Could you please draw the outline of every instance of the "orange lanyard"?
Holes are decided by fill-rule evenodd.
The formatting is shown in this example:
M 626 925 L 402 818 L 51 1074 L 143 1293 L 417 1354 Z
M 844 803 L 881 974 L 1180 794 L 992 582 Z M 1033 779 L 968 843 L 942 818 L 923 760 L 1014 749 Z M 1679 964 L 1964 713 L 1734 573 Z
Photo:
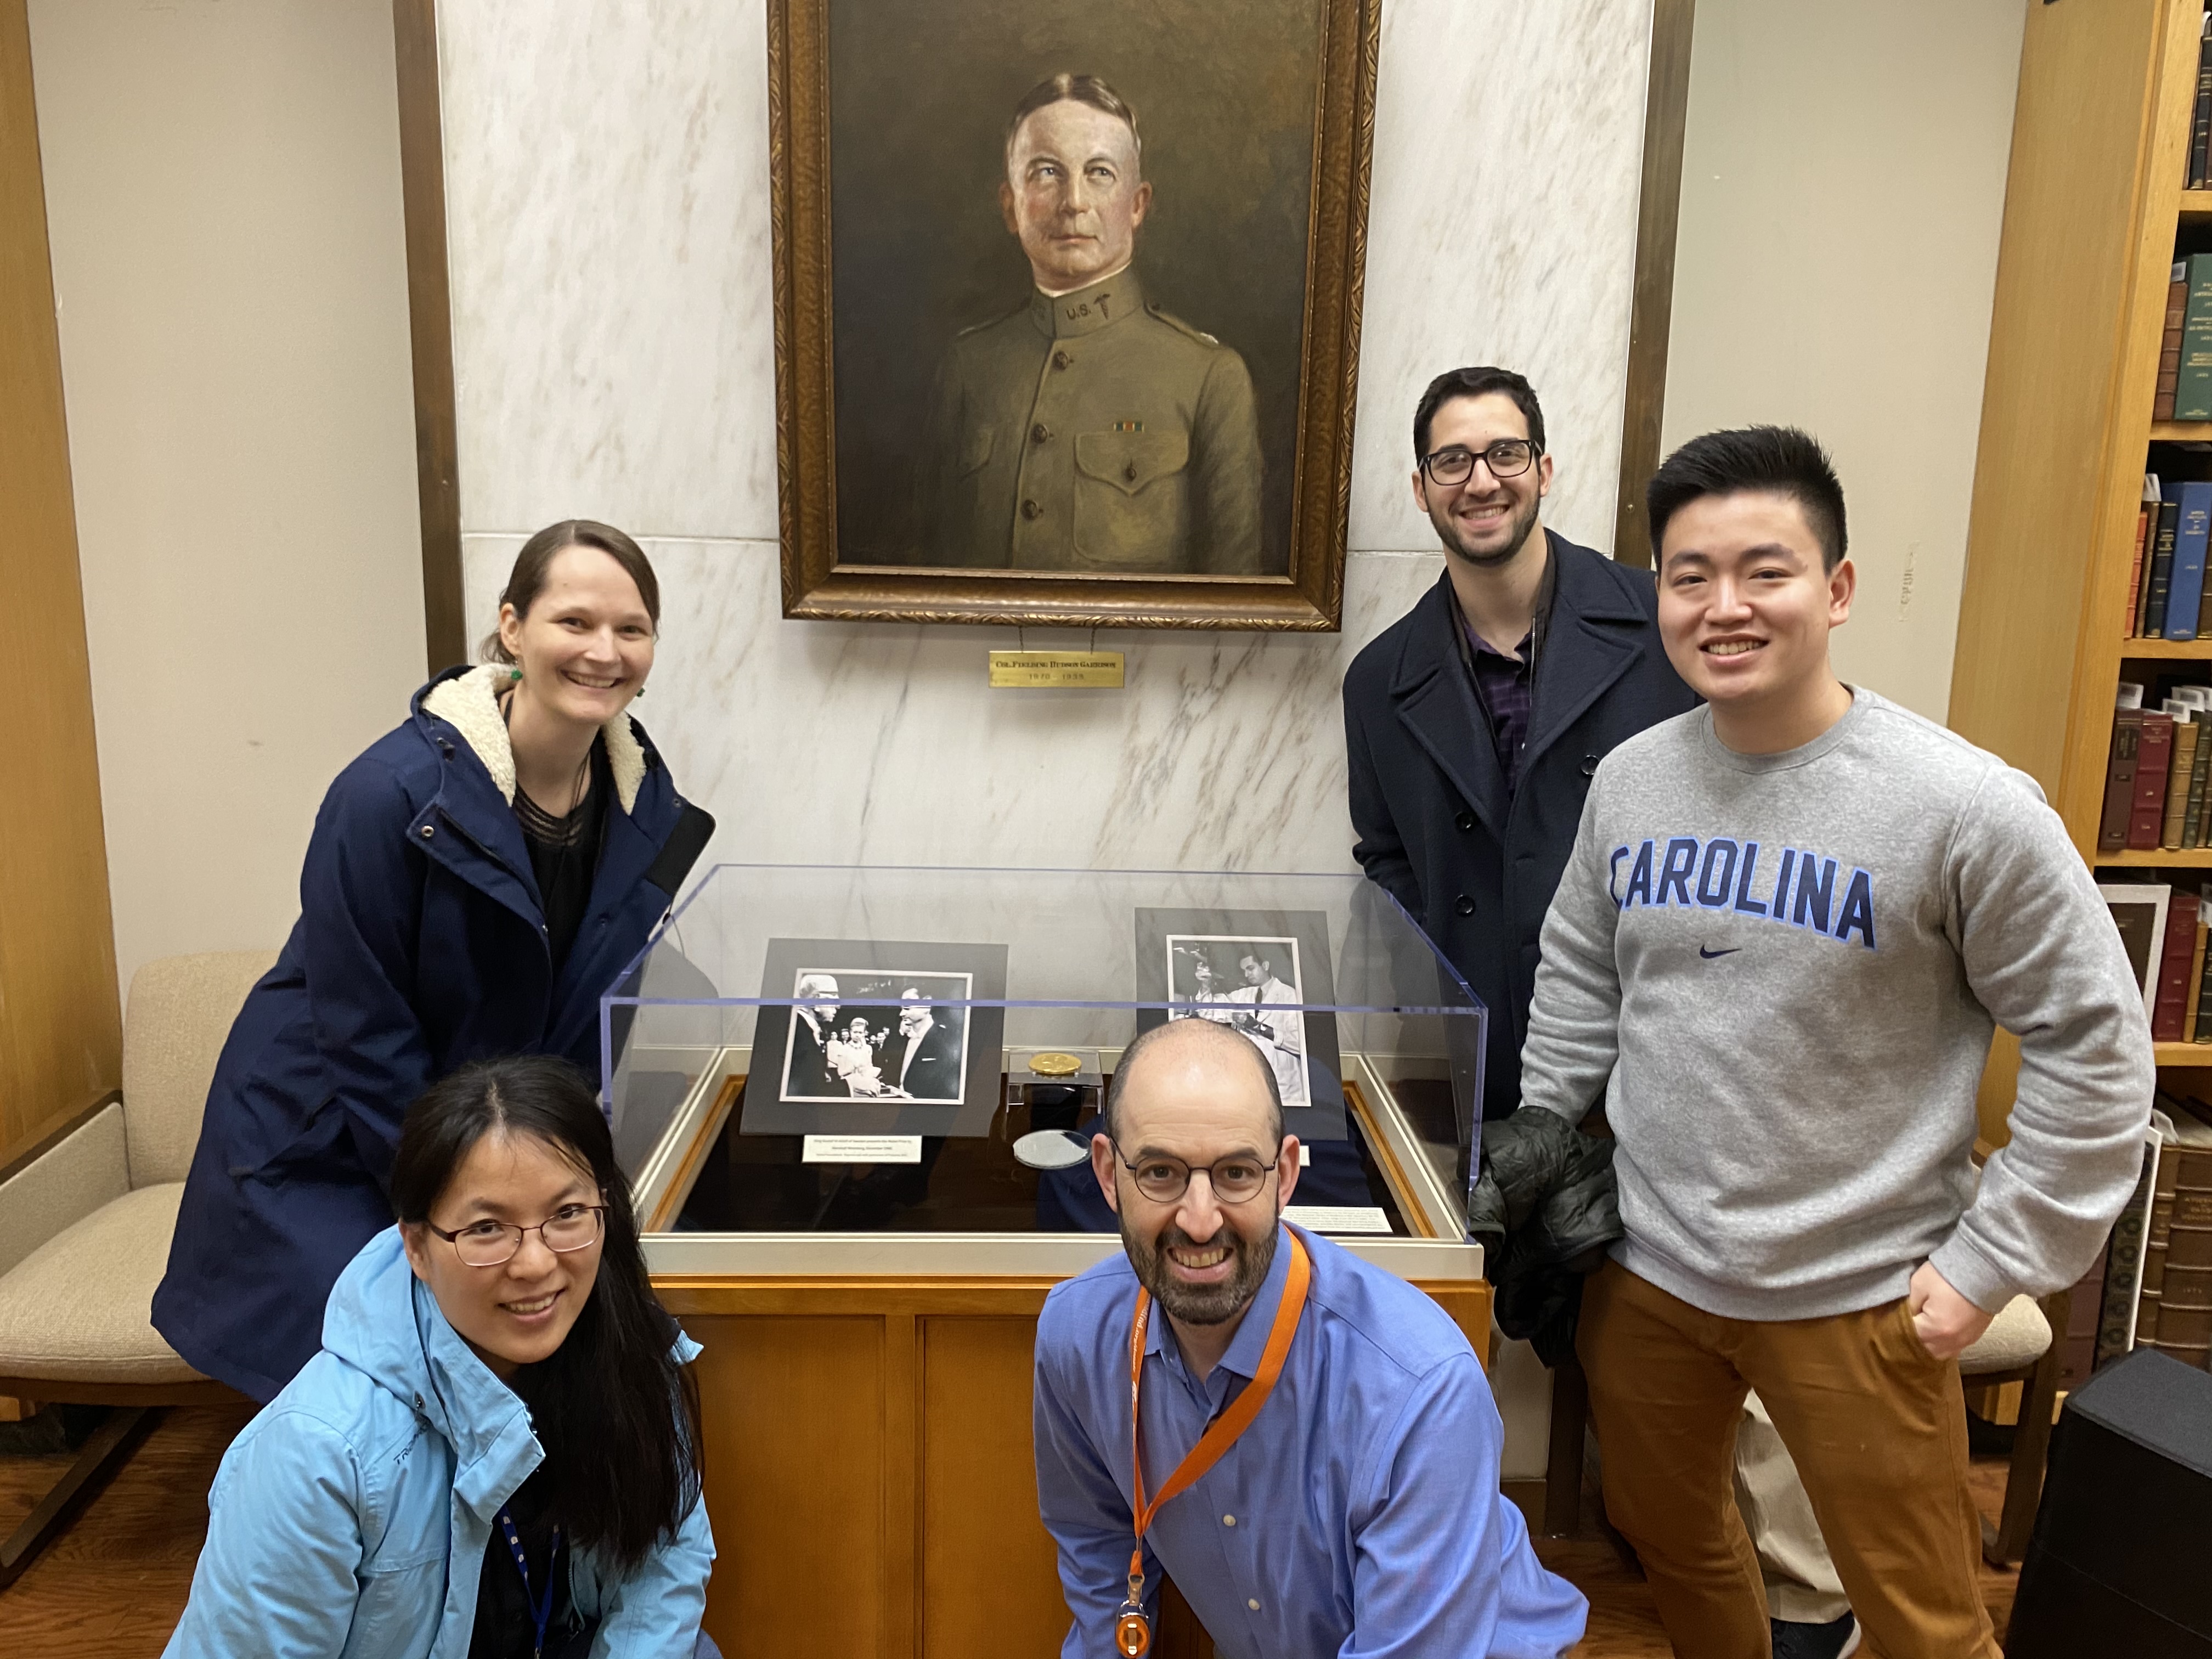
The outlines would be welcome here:
M 1149 1626 L 1142 1613 L 1141 1540 L 1161 1506 L 1202 1478 L 1248 1428 L 1265 1404 L 1278 1381 L 1302 1316 L 1310 1279 L 1310 1256 L 1297 1233 L 1285 1230 L 1291 1252 L 1284 1291 L 1254 1380 L 1206 1430 L 1150 1502 L 1146 1499 L 1141 1449 L 1140 1389 L 1151 1298 L 1141 1285 L 1138 1292 L 1130 1341 L 1132 1437 L 1135 1544 L 1130 1562 L 1128 1598 L 1116 1627 L 1116 1650 L 1128 1656 L 1142 1655 L 1149 1649 Z

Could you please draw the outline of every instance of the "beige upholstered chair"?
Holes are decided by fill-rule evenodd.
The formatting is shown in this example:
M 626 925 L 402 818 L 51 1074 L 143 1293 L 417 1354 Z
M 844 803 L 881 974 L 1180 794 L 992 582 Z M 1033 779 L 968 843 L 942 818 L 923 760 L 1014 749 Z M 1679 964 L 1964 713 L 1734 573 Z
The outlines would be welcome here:
M 2023 1384 L 2000 1520 L 1994 1526 L 1984 1517 L 1981 1526 L 1984 1557 L 1992 1566 L 2016 1566 L 2024 1555 L 2039 1497 L 2064 1358 L 2063 1345 L 2053 1337 L 2068 1328 L 2071 1292 L 2063 1290 L 2039 1301 L 2021 1295 L 1999 1311 L 1988 1330 L 1960 1357 L 1962 1382 L 1968 1390 L 2016 1381 Z
M 240 1399 L 234 1392 L 193 1371 L 150 1326 L 149 1300 L 164 1272 L 188 1166 L 219 1052 L 249 989 L 276 959 L 272 951 L 207 953 L 149 962 L 133 976 L 125 1018 L 122 1091 L 48 1138 L 0 1175 L 0 1396 L 114 1407 L 57 1486 L 0 1549 L 0 1588 L 9 1584 L 128 1455 L 168 1405 Z

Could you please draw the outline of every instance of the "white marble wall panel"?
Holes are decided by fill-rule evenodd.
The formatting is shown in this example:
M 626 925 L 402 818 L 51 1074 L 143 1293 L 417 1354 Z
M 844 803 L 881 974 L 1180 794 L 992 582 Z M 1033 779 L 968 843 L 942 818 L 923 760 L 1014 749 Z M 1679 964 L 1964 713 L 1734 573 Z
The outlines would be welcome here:
M 442 0 L 440 8 L 462 498 L 472 630 L 482 633 L 512 550 L 532 527 L 571 513 L 603 517 L 641 536 L 661 567 L 668 599 L 661 666 L 641 714 L 688 791 L 721 819 L 712 857 L 1327 870 L 1349 868 L 1339 686 L 1352 654 L 1436 579 L 1434 538 L 1410 502 L 1408 420 L 1421 386 L 1443 366 L 1498 361 L 1528 372 L 1544 399 L 1559 475 L 1548 519 L 1577 540 L 1608 545 L 1624 386 L 1649 18 L 1648 0 L 1385 0 L 1346 622 L 1339 636 L 1131 633 L 1098 638 L 1129 654 L 1125 691 L 990 692 L 983 653 L 1017 642 L 1012 630 L 785 622 L 778 593 L 763 0 Z M 1085 641 L 1029 630 L 1027 644 Z
M 441 0 L 438 5 L 462 508 L 467 528 L 527 531 L 565 515 L 599 517 L 637 533 L 774 538 L 777 533 L 764 9 L 761 0 Z
M 1435 538 L 1411 498 L 1411 417 L 1421 391 L 1437 372 L 1461 364 L 1501 364 L 1528 374 L 1541 400 L 1557 476 L 1546 520 L 1563 535 L 1611 551 L 1629 335 L 1650 12 L 1648 0 L 1386 0 L 1379 70 L 1350 540 L 1354 549 L 1429 550 Z
M 776 550 L 772 543 L 655 539 L 645 543 L 662 583 L 665 612 L 655 669 L 635 714 L 665 754 L 680 788 L 717 816 L 714 860 L 1351 871 L 1339 685 L 1351 656 L 1437 579 L 1441 555 L 1356 555 L 1348 569 L 1346 630 L 1339 635 L 1144 633 L 1115 636 L 1130 653 L 1126 690 L 988 690 L 984 653 L 1015 643 L 1012 630 L 792 622 L 781 617 Z M 467 598 L 472 638 L 488 630 L 520 537 L 475 535 L 466 538 Z M 1029 644 L 1081 647 L 1083 632 L 1029 629 Z

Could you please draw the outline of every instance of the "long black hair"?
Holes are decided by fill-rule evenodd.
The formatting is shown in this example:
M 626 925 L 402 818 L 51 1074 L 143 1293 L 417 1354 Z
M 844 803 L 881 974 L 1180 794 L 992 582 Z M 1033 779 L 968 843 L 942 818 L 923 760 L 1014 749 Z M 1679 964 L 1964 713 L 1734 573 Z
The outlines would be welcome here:
M 459 1165 L 480 1139 L 493 1133 L 534 1138 L 589 1176 L 603 1194 L 605 1225 L 597 1279 L 565 1340 L 554 1354 L 517 1372 L 513 1386 L 527 1404 L 546 1457 L 540 1472 L 550 1512 L 576 1547 L 596 1550 L 623 1571 L 637 1568 L 657 1545 L 672 1537 L 701 1493 L 696 1379 L 672 1354 L 677 1328 L 650 1287 L 626 1180 L 617 1165 L 609 1127 L 585 1076 L 565 1060 L 530 1054 L 465 1065 L 434 1085 L 412 1105 L 404 1120 L 392 1174 L 389 1196 L 402 1223 L 424 1223 Z

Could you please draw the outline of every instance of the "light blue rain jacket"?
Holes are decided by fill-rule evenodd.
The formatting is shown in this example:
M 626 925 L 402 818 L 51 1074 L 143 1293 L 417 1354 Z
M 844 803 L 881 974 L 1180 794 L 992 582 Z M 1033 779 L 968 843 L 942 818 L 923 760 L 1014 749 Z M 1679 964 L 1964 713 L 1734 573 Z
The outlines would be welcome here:
M 467 1659 L 483 1559 L 496 1513 L 544 1456 L 522 1401 L 474 1355 L 408 1267 L 396 1225 L 374 1237 L 343 1271 L 327 1303 L 322 1349 L 229 1447 L 210 1494 L 210 1525 L 185 1612 L 165 1652 L 176 1659 Z M 602 1620 L 590 1650 L 593 1659 L 686 1659 L 694 1652 L 714 1550 L 703 1500 L 693 1506 L 676 1535 L 625 1579 L 580 1551 L 569 1552 L 571 1592 L 579 1613 Z M 678 1357 L 688 1363 L 701 1349 L 680 1336 Z

